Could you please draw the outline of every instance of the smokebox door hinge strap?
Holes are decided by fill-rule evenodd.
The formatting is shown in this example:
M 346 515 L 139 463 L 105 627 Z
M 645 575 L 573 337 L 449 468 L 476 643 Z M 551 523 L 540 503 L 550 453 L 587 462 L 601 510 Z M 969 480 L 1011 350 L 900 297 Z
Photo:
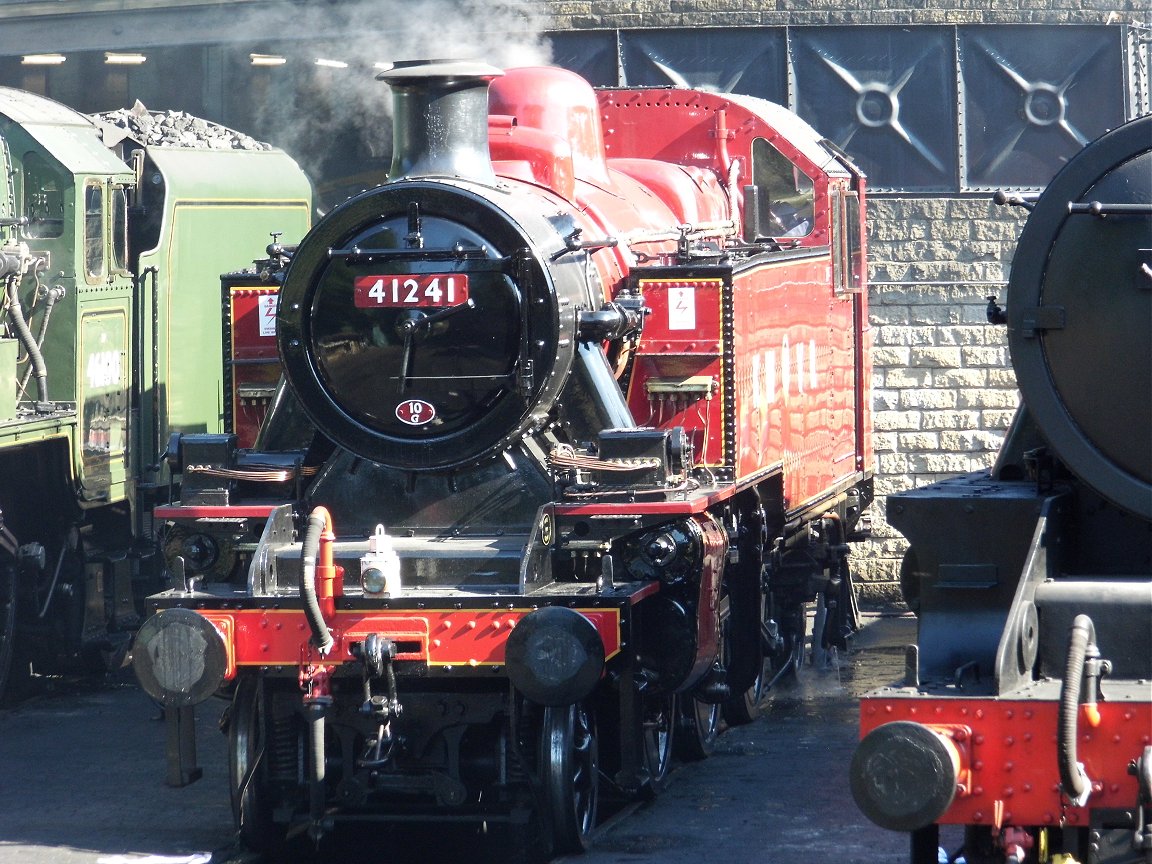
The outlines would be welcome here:
M 423 247 L 422 224 L 418 202 L 413 201 L 408 204 L 408 212 L 407 216 L 408 226 L 408 230 L 405 239 L 405 244 L 407 248 L 418 249 Z
M 1021 325 L 1022 335 L 1027 338 L 1033 338 L 1037 335 L 1037 331 L 1056 330 L 1064 329 L 1066 325 L 1066 309 L 1062 306 L 1038 306 L 1024 310 Z

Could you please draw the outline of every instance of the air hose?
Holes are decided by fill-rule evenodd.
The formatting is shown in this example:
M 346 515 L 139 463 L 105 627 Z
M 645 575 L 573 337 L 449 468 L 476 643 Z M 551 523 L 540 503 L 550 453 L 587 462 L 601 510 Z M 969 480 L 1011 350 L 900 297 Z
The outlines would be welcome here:
M 312 640 L 322 655 L 326 655 L 333 647 L 334 639 L 329 631 L 319 604 L 316 588 L 317 556 L 322 535 L 327 531 L 331 532 L 331 520 L 326 508 L 316 506 L 309 515 L 302 547 L 302 567 L 299 586 L 300 595 L 304 606 L 305 615 L 312 633 Z
M 25 319 L 14 280 L 9 279 L 7 289 L 9 302 L 8 315 L 18 339 L 27 354 L 37 384 L 38 404 L 48 406 L 47 371 L 43 357 Z
M 43 345 L 52 311 L 57 302 L 65 296 L 65 289 L 59 285 L 45 291 L 44 295 L 46 303 L 42 317 L 40 328 L 35 340 L 38 354 Z M 18 385 L 18 392 L 24 392 L 33 370 L 31 363 Z
M 1101 661 L 1097 647 L 1094 623 L 1089 616 L 1081 614 L 1076 616 L 1070 628 L 1064 679 L 1061 685 L 1058 731 L 1058 762 L 1062 789 L 1073 805 L 1080 807 L 1088 801 L 1092 784 L 1077 756 L 1078 721 L 1082 686 L 1086 694 L 1084 704 L 1090 725 L 1096 726 L 1100 720 L 1096 706 L 1098 683 L 1101 674 L 1110 671 L 1111 665 L 1108 661 Z
M 312 634 L 312 641 L 321 655 L 327 655 L 334 645 L 334 640 L 327 626 L 317 589 L 318 575 L 326 580 L 325 600 L 330 604 L 332 597 L 331 579 L 335 573 L 332 557 L 332 525 L 330 516 L 325 507 L 315 507 L 309 515 L 302 544 L 302 564 L 299 588 L 306 618 Z M 325 808 L 326 748 L 325 715 L 331 700 L 326 684 L 321 689 L 321 695 L 311 694 L 305 699 L 309 733 L 309 808 L 310 816 L 309 833 L 316 842 L 324 832 L 323 819 Z

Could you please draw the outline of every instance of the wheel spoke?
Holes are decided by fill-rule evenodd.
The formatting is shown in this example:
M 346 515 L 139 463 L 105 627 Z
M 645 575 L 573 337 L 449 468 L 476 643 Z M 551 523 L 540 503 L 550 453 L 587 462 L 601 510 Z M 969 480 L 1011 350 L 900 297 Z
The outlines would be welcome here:
M 555 835 L 555 844 L 557 852 L 580 852 L 587 848 L 595 822 L 598 802 L 599 767 L 594 718 L 587 706 L 578 704 L 546 709 L 542 731 L 542 752 L 545 756 L 541 769 L 544 775 L 545 801 Z
M 272 792 L 268 779 L 270 754 L 268 748 L 270 727 L 269 698 L 264 682 L 252 677 L 244 677 L 239 682 L 229 712 L 229 777 L 231 785 L 233 813 L 238 835 L 245 844 L 257 851 L 275 853 L 280 852 L 285 840 L 285 826 L 275 823 L 272 816 Z
M 659 793 L 666 785 L 671 766 L 674 741 L 673 732 L 677 708 L 677 701 L 675 693 L 663 696 L 643 697 L 643 719 L 640 730 L 643 756 L 648 775 L 647 783 L 642 793 L 648 796 L 653 796 Z

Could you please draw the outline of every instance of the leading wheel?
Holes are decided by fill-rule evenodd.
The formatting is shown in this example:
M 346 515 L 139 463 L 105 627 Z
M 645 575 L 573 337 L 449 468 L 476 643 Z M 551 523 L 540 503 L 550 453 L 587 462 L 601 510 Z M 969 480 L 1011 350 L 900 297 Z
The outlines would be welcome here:
M 673 760 L 676 719 L 677 715 L 677 699 L 675 694 L 641 697 L 641 720 L 640 729 L 643 766 L 646 770 L 647 778 L 640 793 L 647 797 L 654 797 L 666 788 Z
M 730 726 L 746 725 L 760 717 L 761 704 L 767 693 L 775 668 L 771 659 L 765 654 L 761 652 L 759 662 L 760 670 L 748 688 L 725 702 L 723 706 L 723 717 Z
M 722 716 L 722 706 L 718 704 L 710 704 L 687 696 L 681 701 L 680 721 L 675 740 L 677 754 L 686 761 L 698 761 L 709 757 L 714 750 L 716 741 L 719 735 Z
M 546 708 L 544 716 L 542 734 L 542 769 L 544 774 L 548 810 L 555 839 L 556 853 L 583 852 L 588 847 L 592 830 L 595 826 L 599 796 L 599 755 L 594 711 L 582 701 L 574 705 Z
M 274 861 L 284 851 L 285 829 L 273 820 L 273 801 L 268 779 L 269 761 L 272 757 L 270 744 L 271 730 L 267 691 L 261 679 L 248 676 L 238 682 L 228 717 L 229 757 L 229 777 L 234 821 L 240 841 L 253 850 L 267 853 Z

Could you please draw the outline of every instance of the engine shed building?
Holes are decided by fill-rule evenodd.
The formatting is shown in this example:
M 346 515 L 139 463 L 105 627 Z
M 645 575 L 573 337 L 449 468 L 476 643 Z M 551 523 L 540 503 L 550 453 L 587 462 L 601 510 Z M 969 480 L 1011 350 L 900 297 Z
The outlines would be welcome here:
M 497 65 L 551 62 L 579 72 L 596 85 L 684 85 L 762 97 L 789 106 L 849 154 L 868 173 L 872 222 L 869 238 L 877 502 L 873 509 L 874 540 L 859 556 L 856 570 L 873 602 L 894 601 L 903 539 L 884 520 L 884 495 L 991 465 L 1018 400 L 1003 328 L 986 323 L 988 297 L 1002 297 L 1023 213 L 991 202 L 994 190 L 1036 193 L 1082 145 L 1127 119 L 1149 112 L 1152 15 L 1137 0 L 925 0 L 907 5 L 880 0 L 545 0 L 482 4 L 442 0 L 329 0 L 320 4 L 290 0 L 122 0 L 0 0 L 0 85 L 28 89 L 89 113 L 130 107 L 138 100 L 152 110 L 183 110 L 278 145 L 302 163 L 313 181 L 321 208 L 382 180 L 390 155 L 388 93 L 374 76 L 394 60 L 439 56 L 480 57 Z

